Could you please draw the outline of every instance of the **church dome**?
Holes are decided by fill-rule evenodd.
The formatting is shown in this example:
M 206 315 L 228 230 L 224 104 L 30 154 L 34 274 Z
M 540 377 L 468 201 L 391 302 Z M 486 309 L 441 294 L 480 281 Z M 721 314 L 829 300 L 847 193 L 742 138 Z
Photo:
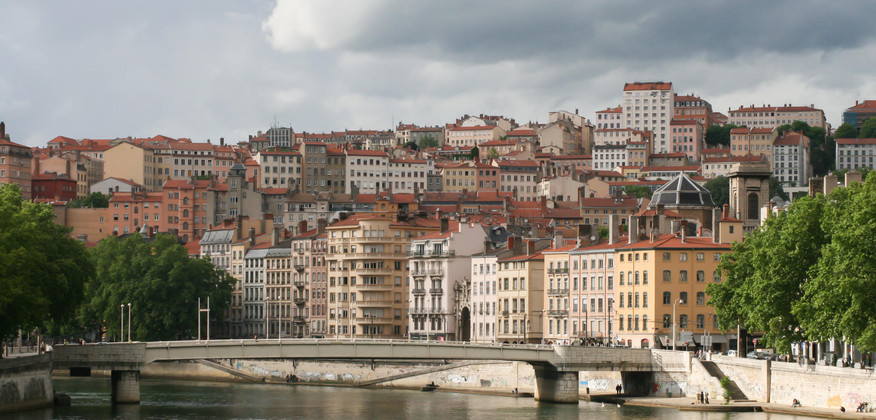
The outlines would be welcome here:
M 715 206 L 709 191 L 705 188 L 689 178 L 684 172 L 680 172 L 677 176 L 661 187 L 653 193 L 649 208 L 656 208 L 657 204 L 662 204 L 667 208 L 701 208 L 706 207 L 711 208 Z

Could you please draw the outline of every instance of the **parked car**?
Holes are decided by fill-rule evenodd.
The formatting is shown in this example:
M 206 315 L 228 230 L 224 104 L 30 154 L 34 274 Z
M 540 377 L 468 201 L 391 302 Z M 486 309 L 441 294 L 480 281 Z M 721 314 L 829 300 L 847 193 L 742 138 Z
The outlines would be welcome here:
M 752 351 L 747 354 L 746 357 L 750 359 L 768 360 L 775 360 L 776 356 L 773 354 L 768 353 L 760 351 Z
M 736 357 L 737 355 L 737 351 L 735 350 L 728 350 L 726 354 L 728 356 L 732 357 Z

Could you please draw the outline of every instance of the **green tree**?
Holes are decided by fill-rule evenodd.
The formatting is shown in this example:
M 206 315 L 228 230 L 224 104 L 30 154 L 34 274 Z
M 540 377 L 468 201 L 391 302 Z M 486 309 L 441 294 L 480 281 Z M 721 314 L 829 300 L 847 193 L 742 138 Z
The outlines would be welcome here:
M 733 128 L 737 128 L 738 126 L 731 124 L 725 124 L 724 126 L 712 125 L 706 130 L 705 137 L 705 141 L 708 147 L 729 147 L 730 143 L 730 132 Z
M 112 236 L 102 241 L 90 253 L 96 268 L 96 276 L 86 284 L 86 295 L 90 298 L 80 309 L 78 319 L 82 326 L 105 326 L 109 335 L 117 336 L 119 323 L 111 321 L 120 319 L 120 304 L 132 303 L 132 335 L 137 340 L 169 340 L 193 337 L 197 328 L 196 307 L 198 298 L 202 298 L 202 305 L 210 296 L 211 318 L 215 320 L 223 319 L 222 312 L 228 305 L 234 280 L 228 273 L 215 267 L 208 259 L 190 259 L 185 248 L 169 235 L 159 235 L 151 242 L 147 242 L 137 234 L 122 240 Z
M 493 159 L 497 159 L 501 156 L 500 155 L 498 151 L 495 147 L 491 147 L 487 154 L 487 158 Z
M 828 240 L 820 226 L 827 200 L 821 195 L 815 197 L 804 197 L 795 201 L 788 210 L 766 220 L 762 227 L 748 235 L 744 242 L 733 244 L 731 253 L 725 255 L 718 267 L 724 277 L 723 282 L 708 284 L 709 304 L 716 308 L 720 326 L 725 329 L 735 328 L 737 324 L 754 331 L 762 331 L 764 342 L 785 352 L 789 352 L 791 343 L 801 340 L 807 335 L 800 328 L 801 320 L 793 305 L 802 298 L 804 287 L 809 280 L 809 270 L 818 260 L 822 247 Z
M 69 230 L 53 222 L 55 214 L 49 205 L 22 200 L 20 188 L 15 184 L 2 184 L 0 188 L 0 339 L 13 335 L 20 329 L 25 330 L 44 327 L 51 322 L 62 322 L 69 318 L 83 299 L 83 288 L 86 280 L 94 274 L 94 268 L 88 259 L 84 246 L 77 240 L 67 237 Z
M 470 153 L 470 157 L 471 159 L 475 159 L 479 158 L 479 150 L 478 146 L 474 146 L 471 150 Z
M 650 198 L 652 195 L 652 191 L 649 187 L 641 185 L 628 185 L 623 188 L 624 194 L 628 196 L 634 196 L 638 198 Z
M 83 199 L 77 199 L 72 201 L 68 203 L 68 207 L 75 208 L 80 208 L 84 207 L 91 208 L 108 208 L 109 204 L 109 197 L 99 192 L 95 192 L 90 194 Z
M 771 199 L 776 196 L 778 196 L 787 202 L 789 200 L 789 196 L 784 190 L 782 184 L 774 176 L 770 176 L 769 181 L 769 189 L 770 193 L 769 198 Z
M 440 144 L 439 143 L 435 138 L 430 135 L 429 135 L 422 137 L 419 142 L 419 147 L 422 149 L 432 147 L 436 147 Z
M 835 144 L 833 138 L 827 135 L 826 131 L 820 127 L 813 127 L 802 121 L 795 121 L 791 124 L 786 124 L 776 128 L 780 136 L 790 131 L 800 132 L 810 139 L 810 161 L 813 167 L 813 171 L 815 175 L 824 175 L 834 168 L 835 152 Z
M 861 128 L 858 138 L 876 138 L 876 118 L 871 117 L 865 121 Z
M 599 226 L 598 231 L 598 236 L 600 240 L 609 238 L 609 228 L 606 226 Z
M 839 126 L 835 133 L 835 138 L 839 139 L 840 138 L 856 138 L 858 133 L 853 125 L 845 123 Z
M 718 176 L 706 182 L 704 186 L 711 194 L 713 202 L 718 206 L 722 206 L 729 203 L 729 178 L 722 176 Z
M 821 250 L 821 257 L 809 270 L 811 281 L 803 285 L 804 296 L 795 307 L 796 313 L 802 320 L 801 325 L 811 340 L 833 337 L 842 338 L 854 344 L 862 351 L 876 351 L 876 258 L 876 248 L 873 241 L 876 236 L 876 174 L 870 173 L 863 184 L 854 184 L 847 188 L 837 188 L 831 193 L 821 222 L 825 235 L 831 239 Z M 800 238 L 801 243 L 809 238 Z

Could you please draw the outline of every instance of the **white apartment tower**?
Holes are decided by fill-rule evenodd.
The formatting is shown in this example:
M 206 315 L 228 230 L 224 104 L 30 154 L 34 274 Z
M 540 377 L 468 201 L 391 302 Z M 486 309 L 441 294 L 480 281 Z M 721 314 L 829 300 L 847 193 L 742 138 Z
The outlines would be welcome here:
M 674 114 L 674 91 L 671 82 L 636 82 L 625 84 L 624 88 L 622 106 L 623 111 L 622 116 L 623 127 L 638 130 L 647 130 L 654 133 L 654 141 L 653 148 L 655 153 L 666 153 L 670 151 L 670 123 Z

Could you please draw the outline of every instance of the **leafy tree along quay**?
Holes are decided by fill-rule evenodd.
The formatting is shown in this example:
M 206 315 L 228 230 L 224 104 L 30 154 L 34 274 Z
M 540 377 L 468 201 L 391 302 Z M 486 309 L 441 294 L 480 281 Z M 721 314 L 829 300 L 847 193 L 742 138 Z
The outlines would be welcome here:
M 67 237 L 68 229 L 53 222 L 55 214 L 49 205 L 22 200 L 20 188 L 15 184 L 3 184 L 0 188 L 0 339 L 14 335 L 19 329 L 26 330 L 45 327 L 49 323 L 63 323 L 70 319 L 83 298 L 83 288 L 88 278 L 92 277 L 94 269 L 87 256 L 85 248 L 79 241 Z
M 787 352 L 794 341 L 840 338 L 855 345 L 863 351 L 876 351 L 876 225 L 876 173 L 870 173 L 864 183 L 835 189 L 826 197 L 820 194 L 795 200 L 786 211 L 768 219 L 742 243 L 733 244 L 732 253 L 725 256 L 719 267 L 726 280 L 708 286 L 709 304 L 716 307 L 720 325 L 727 330 L 739 324 L 752 330 L 763 331 L 765 343 Z
M 211 320 L 223 319 L 222 313 L 229 303 L 234 279 L 226 272 L 217 268 L 207 259 L 190 259 L 185 248 L 169 235 L 158 235 L 149 243 L 137 234 L 122 240 L 112 236 L 102 241 L 89 252 L 96 268 L 96 275 L 86 286 L 87 302 L 80 308 L 78 320 L 82 325 L 104 325 L 111 336 L 118 336 L 120 304 L 132 303 L 132 337 L 137 340 L 169 340 L 195 337 L 197 329 L 197 299 L 202 298 L 202 305 L 206 303 L 206 297 L 210 296 Z

